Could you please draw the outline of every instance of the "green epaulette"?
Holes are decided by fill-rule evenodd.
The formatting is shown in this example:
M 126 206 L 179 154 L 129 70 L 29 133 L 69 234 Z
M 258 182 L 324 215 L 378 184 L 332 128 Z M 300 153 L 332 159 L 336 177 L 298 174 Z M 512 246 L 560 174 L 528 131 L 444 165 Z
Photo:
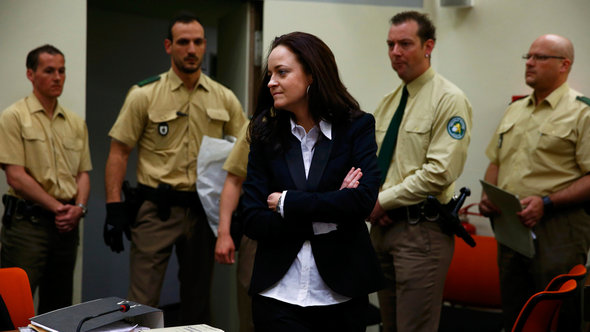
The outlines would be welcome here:
M 576 99 L 581 101 L 585 103 L 590 106 L 590 98 L 583 96 L 577 96 Z
M 153 82 L 160 80 L 160 75 L 156 75 L 145 79 L 137 83 L 138 86 L 141 87 L 142 87 Z
M 516 99 L 512 101 L 511 101 L 510 105 L 511 104 L 517 101 L 525 98 L 529 96 L 530 95 L 523 95 L 525 96 L 521 96 Z

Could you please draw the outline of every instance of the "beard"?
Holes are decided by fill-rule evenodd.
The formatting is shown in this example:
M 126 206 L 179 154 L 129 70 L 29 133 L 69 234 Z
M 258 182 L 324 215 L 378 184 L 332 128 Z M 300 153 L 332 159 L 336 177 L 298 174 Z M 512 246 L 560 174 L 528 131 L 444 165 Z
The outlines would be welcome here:
M 201 61 L 196 57 L 187 57 L 183 60 L 190 59 L 195 59 L 197 64 L 193 67 L 186 67 L 182 59 L 174 58 L 174 60 L 175 66 L 182 72 L 187 74 L 191 74 L 196 72 L 201 69 Z

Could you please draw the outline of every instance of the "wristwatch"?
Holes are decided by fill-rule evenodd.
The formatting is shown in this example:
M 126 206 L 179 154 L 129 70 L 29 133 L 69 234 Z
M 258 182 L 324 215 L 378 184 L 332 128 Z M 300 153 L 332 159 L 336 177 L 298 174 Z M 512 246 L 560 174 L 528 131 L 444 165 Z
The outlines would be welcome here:
M 548 195 L 542 197 L 543 204 L 544 208 L 544 213 L 551 212 L 549 211 L 553 210 L 554 205 L 552 201 Z
M 82 209 L 83 216 L 84 218 L 87 214 L 88 210 L 87 206 L 81 203 L 79 203 L 76 205 Z

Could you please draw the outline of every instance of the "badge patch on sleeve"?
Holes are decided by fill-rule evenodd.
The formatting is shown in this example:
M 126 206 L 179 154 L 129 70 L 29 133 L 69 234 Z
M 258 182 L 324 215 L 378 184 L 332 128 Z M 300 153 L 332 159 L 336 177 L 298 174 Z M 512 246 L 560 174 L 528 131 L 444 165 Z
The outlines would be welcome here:
M 169 127 L 167 123 L 165 122 L 158 124 L 158 131 L 161 136 L 165 136 L 167 135 L 169 131 Z
M 455 116 L 450 119 L 447 125 L 447 131 L 450 136 L 455 139 L 460 140 L 465 136 L 466 129 L 466 124 L 463 118 L 459 117 L 460 116 Z

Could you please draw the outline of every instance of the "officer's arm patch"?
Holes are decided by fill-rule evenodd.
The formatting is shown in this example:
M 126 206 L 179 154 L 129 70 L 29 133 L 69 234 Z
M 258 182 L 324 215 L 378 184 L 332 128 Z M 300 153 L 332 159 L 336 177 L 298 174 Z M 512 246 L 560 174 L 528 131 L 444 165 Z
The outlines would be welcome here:
M 577 96 L 576 99 L 581 101 L 585 103 L 590 106 L 590 98 L 583 96 Z
M 459 116 L 455 116 L 451 118 L 447 124 L 447 131 L 450 136 L 455 139 L 460 140 L 465 136 L 466 130 L 466 124 L 463 118 Z
M 141 87 L 142 87 L 153 82 L 160 80 L 160 75 L 156 75 L 145 79 L 137 83 L 138 86 Z

